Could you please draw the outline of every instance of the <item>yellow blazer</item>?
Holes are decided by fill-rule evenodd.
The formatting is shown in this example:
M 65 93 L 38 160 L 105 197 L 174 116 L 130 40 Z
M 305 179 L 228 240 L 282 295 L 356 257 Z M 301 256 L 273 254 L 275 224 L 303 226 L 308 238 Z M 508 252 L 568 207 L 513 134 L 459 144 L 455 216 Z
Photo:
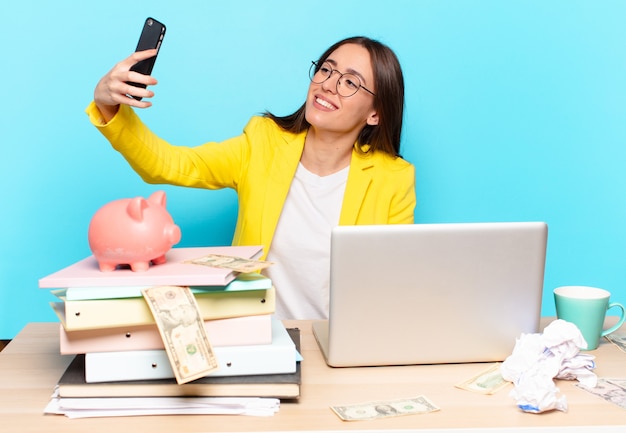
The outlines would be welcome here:
M 269 118 L 253 117 L 245 127 L 243 134 L 220 143 L 211 142 L 193 148 L 173 146 L 152 133 L 129 106 L 122 105 L 116 116 L 108 123 L 104 122 L 93 101 L 86 110 L 91 121 L 147 183 L 176 185 L 209 189 L 232 188 L 238 193 L 239 211 L 232 245 L 264 245 L 264 257 L 270 246 L 288 192 L 302 154 L 306 132 L 295 134 L 284 131 Z M 415 194 L 415 175 L 413 165 L 400 158 L 393 158 L 383 153 L 364 155 L 354 150 L 352 156 L 340 217 L 339 225 L 392 224 L 409 224 L 414 222 Z

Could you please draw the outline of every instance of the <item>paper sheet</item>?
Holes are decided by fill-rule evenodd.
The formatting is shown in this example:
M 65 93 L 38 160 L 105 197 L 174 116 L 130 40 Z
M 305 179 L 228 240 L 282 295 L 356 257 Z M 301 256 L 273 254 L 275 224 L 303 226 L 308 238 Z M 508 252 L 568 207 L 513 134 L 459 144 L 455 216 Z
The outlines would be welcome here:
M 43 412 L 49 414 L 65 415 L 69 418 L 110 417 L 131 416 L 168 415 L 219 414 L 257 416 L 272 416 L 280 409 L 280 400 L 272 398 L 229 398 L 207 397 L 161 397 L 139 398 L 61 398 L 54 395 Z

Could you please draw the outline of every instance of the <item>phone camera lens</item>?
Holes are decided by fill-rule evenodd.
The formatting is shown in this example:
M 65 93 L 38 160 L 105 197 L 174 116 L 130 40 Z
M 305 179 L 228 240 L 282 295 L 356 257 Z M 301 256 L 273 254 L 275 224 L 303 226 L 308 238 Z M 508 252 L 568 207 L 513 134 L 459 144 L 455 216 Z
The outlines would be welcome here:
M 154 25 L 153 24 L 153 20 L 151 19 L 150 19 L 147 21 L 147 25 L 150 26 Z

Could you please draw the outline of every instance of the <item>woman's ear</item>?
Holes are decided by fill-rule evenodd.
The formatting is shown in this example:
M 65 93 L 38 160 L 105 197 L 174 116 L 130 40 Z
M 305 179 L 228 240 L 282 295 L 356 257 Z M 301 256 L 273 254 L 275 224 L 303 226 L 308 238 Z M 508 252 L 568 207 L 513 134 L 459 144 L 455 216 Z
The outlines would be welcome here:
M 375 111 L 371 113 L 366 120 L 366 123 L 370 126 L 377 126 L 379 123 L 379 117 L 377 112 Z

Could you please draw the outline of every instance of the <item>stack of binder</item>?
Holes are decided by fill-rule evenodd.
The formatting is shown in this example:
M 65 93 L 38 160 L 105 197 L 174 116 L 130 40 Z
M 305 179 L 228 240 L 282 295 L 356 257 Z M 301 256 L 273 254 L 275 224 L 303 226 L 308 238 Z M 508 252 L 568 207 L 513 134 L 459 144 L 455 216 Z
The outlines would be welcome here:
M 300 367 L 298 362 L 299 330 L 286 330 L 282 323 L 272 318 L 275 307 L 275 290 L 268 278 L 256 273 L 240 274 L 224 269 L 185 263 L 209 254 L 254 258 L 261 253 L 261 247 L 233 247 L 174 248 L 168 252 L 166 264 L 152 266 L 147 272 L 134 272 L 129 269 L 101 272 L 95 258 L 91 256 L 39 280 L 39 287 L 52 289 L 57 301 L 50 303 L 60 319 L 60 353 L 75 356 L 58 383 L 59 397 L 145 397 L 170 396 L 261 397 L 298 398 L 300 390 Z M 217 370 L 204 377 L 182 385 L 177 384 L 159 332 L 149 307 L 142 295 L 143 288 L 168 285 L 191 287 L 203 319 L 206 331 L 219 365 Z

